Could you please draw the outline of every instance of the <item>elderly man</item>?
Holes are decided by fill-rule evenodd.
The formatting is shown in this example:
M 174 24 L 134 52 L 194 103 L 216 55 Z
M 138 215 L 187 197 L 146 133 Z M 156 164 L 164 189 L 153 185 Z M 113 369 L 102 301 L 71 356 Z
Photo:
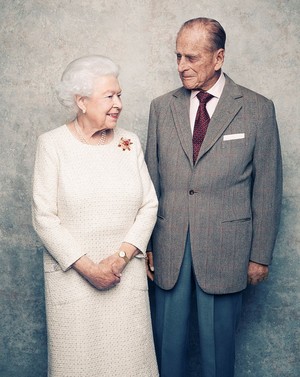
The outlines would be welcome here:
M 186 377 L 186 350 L 191 299 L 196 296 L 200 344 L 200 377 L 232 377 L 234 373 L 235 347 L 235 331 L 241 308 L 242 292 L 248 283 L 256 284 L 267 278 L 279 224 L 282 189 L 282 171 L 280 145 L 273 103 L 264 97 L 233 82 L 222 70 L 224 60 L 226 35 L 222 26 L 215 20 L 197 17 L 184 23 L 177 35 L 176 48 L 178 70 L 183 86 L 154 100 L 151 105 L 146 156 L 149 170 L 159 198 L 158 220 L 152 236 L 152 255 L 149 251 L 149 276 L 155 279 L 156 314 L 155 329 L 157 353 L 161 377 Z

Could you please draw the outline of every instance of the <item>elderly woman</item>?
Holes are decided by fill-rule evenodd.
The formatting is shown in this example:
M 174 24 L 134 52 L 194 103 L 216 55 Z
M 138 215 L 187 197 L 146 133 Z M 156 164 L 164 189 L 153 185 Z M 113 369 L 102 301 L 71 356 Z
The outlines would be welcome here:
M 33 187 L 33 225 L 45 247 L 44 259 L 45 287 L 49 362 L 48 377 L 153 377 L 158 375 L 153 343 L 147 287 L 147 279 L 145 265 L 145 250 L 156 220 L 157 198 L 145 164 L 140 142 L 136 135 L 116 125 L 122 109 L 121 90 L 118 80 L 118 68 L 110 59 L 100 56 L 87 56 L 71 62 L 64 71 L 58 90 L 58 98 L 63 105 L 75 112 L 73 121 L 41 135 L 38 140 Z

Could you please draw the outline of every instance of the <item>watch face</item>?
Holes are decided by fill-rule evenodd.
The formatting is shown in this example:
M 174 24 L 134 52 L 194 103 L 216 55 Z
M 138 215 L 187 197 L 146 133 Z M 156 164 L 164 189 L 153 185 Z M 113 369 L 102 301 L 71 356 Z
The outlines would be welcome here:
M 120 257 L 124 258 L 126 255 L 124 251 L 120 251 L 119 254 Z

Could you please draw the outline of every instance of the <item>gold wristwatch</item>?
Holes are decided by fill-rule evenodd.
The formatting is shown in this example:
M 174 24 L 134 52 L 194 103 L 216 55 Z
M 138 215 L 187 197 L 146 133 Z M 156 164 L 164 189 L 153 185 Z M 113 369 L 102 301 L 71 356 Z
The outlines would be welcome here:
M 127 256 L 125 251 L 121 250 L 118 252 L 118 256 L 124 259 L 126 263 L 127 264 L 128 264 L 130 260 Z

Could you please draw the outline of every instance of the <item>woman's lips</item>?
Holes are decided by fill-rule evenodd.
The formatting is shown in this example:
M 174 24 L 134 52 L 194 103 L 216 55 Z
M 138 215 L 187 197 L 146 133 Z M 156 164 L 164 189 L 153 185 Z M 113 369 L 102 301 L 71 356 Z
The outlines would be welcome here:
M 107 114 L 114 119 L 118 119 L 119 115 L 119 113 L 109 113 L 111 114 Z

